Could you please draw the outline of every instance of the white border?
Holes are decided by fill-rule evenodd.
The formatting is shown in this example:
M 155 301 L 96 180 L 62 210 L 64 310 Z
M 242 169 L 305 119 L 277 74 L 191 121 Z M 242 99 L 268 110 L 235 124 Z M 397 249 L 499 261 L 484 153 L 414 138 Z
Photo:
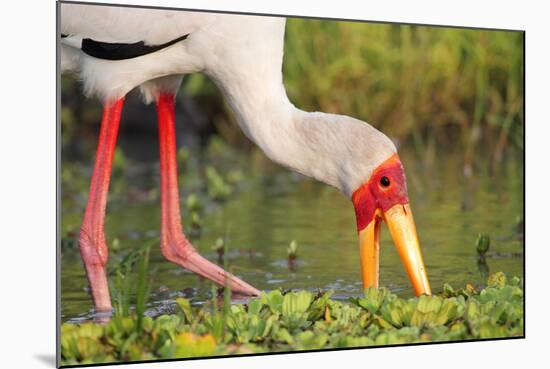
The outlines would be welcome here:
M 119 3 L 342 18 L 515 29 L 525 29 L 527 33 L 527 220 L 527 339 L 520 340 L 315 353 L 161 363 L 154 364 L 154 368 L 199 368 L 242 367 L 279 368 L 291 365 L 308 365 L 319 368 L 341 365 L 394 367 L 398 365 L 427 368 L 446 368 L 483 367 L 516 368 L 524 363 L 540 363 L 548 346 L 548 293 L 547 289 L 549 248 L 546 232 L 549 216 L 549 136 L 547 107 L 550 103 L 548 69 L 549 57 L 547 19 L 548 11 L 540 4 L 515 1 L 384 1 L 370 2 L 342 0 L 334 2 L 278 1 L 198 1 L 167 0 L 127 1 Z M 33 0 L 3 3 L 1 28 L 2 34 L 1 74 L 3 95 L 0 139 L 1 171 L 0 211 L 2 236 L 0 250 L 2 341 L 2 367 L 53 367 L 55 347 L 55 56 L 55 1 Z M 151 366 L 144 363 L 131 368 Z

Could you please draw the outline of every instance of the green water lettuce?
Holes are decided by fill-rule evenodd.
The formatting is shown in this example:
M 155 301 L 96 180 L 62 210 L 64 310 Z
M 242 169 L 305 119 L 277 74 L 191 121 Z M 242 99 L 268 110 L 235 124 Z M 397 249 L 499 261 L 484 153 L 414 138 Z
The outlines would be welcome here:
M 498 273 L 488 278 L 487 287 L 478 291 L 470 285 L 457 290 L 448 285 L 443 286 L 442 294 L 403 299 L 383 288 L 365 290 L 363 296 L 344 301 L 332 300 L 330 292 L 317 294 L 307 291 L 284 292 L 277 290 L 262 293 L 260 297 L 250 299 L 246 305 L 225 303 L 221 307 L 215 299 L 200 307 L 194 307 L 185 298 L 177 298 L 175 304 L 179 308 L 176 314 L 155 317 L 143 316 L 139 320 L 135 314 L 116 315 L 106 324 L 87 323 L 77 324 L 64 323 L 61 328 L 61 352 L 63 365 L 95 363 L 116 361 L 232 355 L 263 352 L 279 352 L 315 349 L 448 341 L 522 336 L 524 331 L 523 289 L 521 279 Z

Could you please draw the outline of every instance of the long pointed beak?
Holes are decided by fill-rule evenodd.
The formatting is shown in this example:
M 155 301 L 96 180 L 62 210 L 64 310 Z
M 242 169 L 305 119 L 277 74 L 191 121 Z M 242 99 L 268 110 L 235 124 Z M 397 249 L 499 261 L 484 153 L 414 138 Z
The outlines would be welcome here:
M 414 221 L 409 204 L 403 205 L 395 205 L 382 214 L 378 211 L 373 220 L 359 233 L 360 243 L 360 250 L 361 266 L 364 288 L 373 287 L 378 287 L 379 244 L 380 220 L 383 219 L 387 224 L 390 233 L 409 278 L 413 286 L 416 295 L 427 294 L 431 294 L 431 290 L 429 285 L 420 249 Z
M 379 211 L 377 211 L 372 221 L 368 224 L 366 228 L 359 232 L 360 248 L 360 258 L 363 287 L 366 288 L 374 287 L 378 288 L 379 284 L 379 248 L 380 228 L 381 220 Z

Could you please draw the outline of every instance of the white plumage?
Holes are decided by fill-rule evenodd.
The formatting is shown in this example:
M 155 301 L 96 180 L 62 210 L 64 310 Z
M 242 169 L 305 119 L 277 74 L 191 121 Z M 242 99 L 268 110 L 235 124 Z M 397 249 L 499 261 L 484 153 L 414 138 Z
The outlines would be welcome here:
M 160 44 L 185 34 L 192 33 L 213 23 L 218 15 L 214 13 L 180 11 L 112 6 L 103 6 L 76 4 L 61 4 L 62 19 L 61 30 L 62 34 L 91 38 L 99 41 L 108 42 L 131 43 L 142 41 L 150 45 Z
M 374 168 L 395 153 L 396 149 L 391 140 L 367 123 L 342 115 L 322 113 L 308 113 L 298 109 L 289 101 L 282 80 L 282 70 L 285 18 L 274 17 L 128 8 L 74 4 L 61 4 L 61 32 L 69 37 L 62 40 L 61 57 L 62 70 L 78 73 L 83 82 L 86 95 L 98 96 L 103 101 L 118 99 L 139 85 L 146 102 L 153 101 L 159 92 L 177 92 L 183 75 L 198 72 L 207 74 L 222 91 L 236 115 L 237 121 L 243 132 L 277 163 L 338 188 L 348 196 L 369 178 Z M 116 61 L 97 59 L 78 50 L 79 40 L 89 38 L 103 42 L 132 43 L 141 41 L 151 45 L 164 43 L 188 33 L 187 39 L 157 52 L 131 59 Z

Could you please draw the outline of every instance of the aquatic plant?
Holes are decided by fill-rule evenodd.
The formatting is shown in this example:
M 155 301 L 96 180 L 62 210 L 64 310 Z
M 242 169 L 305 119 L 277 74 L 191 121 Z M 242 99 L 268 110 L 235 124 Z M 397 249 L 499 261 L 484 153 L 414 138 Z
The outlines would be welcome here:
M 218 257 L 219 259 L 224 258 L 223 257 L 225 253 L 225 247 L 226 247 L 224 238 L 222 237 L 218 237 L 215 242 L 215 243 L 212 247 L 212 248 L 218 255 Z
M 186 206 L 189 211 L 194 212 L 199 212 L 203 210 L 203 203 L 195 193 L 191 193 L 186 199 Z
M 486 278 L 489 274 L 489 266 L 486 259 L 486 253 L 488 252 L 490 245 L 490 236 L 485 233 L 479 233 L 476 242 L 476 250 L 478 254 L 477 262 L 477 266 L 482 276 Z
M 190 221 L 191 227 L 197 230 L 199 230 L 202 226 L 203 221 L 198 212 L 194 211 L 191 214 L 191 219 Z
M 110 245 L 110 246 L 113 251 L 117 251 L 120 250 L 121 245 L 120 240 L 118 237 L 115 237 L 112 241 Z
M 284 293 L 279 290 L 270 291 L 250 300 L 246 305 L 230 304 L 229 293 L 225 289 L 223 304 L 219 306 L 215 292 L 211 301 L 201 307 L 193 307 L 185 298 L 177 298 L 178 313 L 173 315 L 162 315 L 155 318 L 143 316 L 140 324 L 136 315 L 115 317 L 104 325 L 89 322 L 80 324 L 63 324 L 61 328 L 61 345 L 62 365 L 169 358 L 175 358 L 267 352 L 278 352 L 313 349 L 386 345 L 425 342 L 436 342 L 522 336 L 524 332 L 524 314 L 522 281 L 516 277 L 508 278 L 501 272 L 488 277 L 486 288 L 477 291 L 470 285 L 457 290 L 446 284 L 441 294 L 403 299 L 384 288 L 365 290 L 364 295 L 345 302 L 331 299 L 331 292 L 314 294 L 308 291 L 295 291 Z
M 289 261 L 290 260 L 295 260 L 297 257 L 297 251 L 298 245 L 296 240 L 292 240 L 287 248 L 287 253 Z
M 212 166 L 208 166 L 205 171 L 207 182 L 208 193 L 209 197 L 214 200 L 221 201 L 226 200 L 233 192 L 233 186 L 227 182 L 221 174 Z
M 151 247 L 160 241 L 156 238 L 145 243 L 140 247 L 130 252 L 119 261 L 115 263 L 111 262 L 108 267 L 108 273 L 110 277 L 110 285 L 109 285 L 114 302 L 114 315 L 120 317 L 126 317 L 130 316 L 130 295 L 135 294 L 136 301 L 135 310 L 137 325 L 141 327 L 142 321 L 150 291 L 149 262 L 149 256 Z M 133 269 L 138 265 L 137 272 Z
M 484 233 L 480 233 L 476 241 L 476 249 L 479 256 L 485 256 L 485 255 L 489 249 L 490 245 L 490 237 L 489 235 Z

